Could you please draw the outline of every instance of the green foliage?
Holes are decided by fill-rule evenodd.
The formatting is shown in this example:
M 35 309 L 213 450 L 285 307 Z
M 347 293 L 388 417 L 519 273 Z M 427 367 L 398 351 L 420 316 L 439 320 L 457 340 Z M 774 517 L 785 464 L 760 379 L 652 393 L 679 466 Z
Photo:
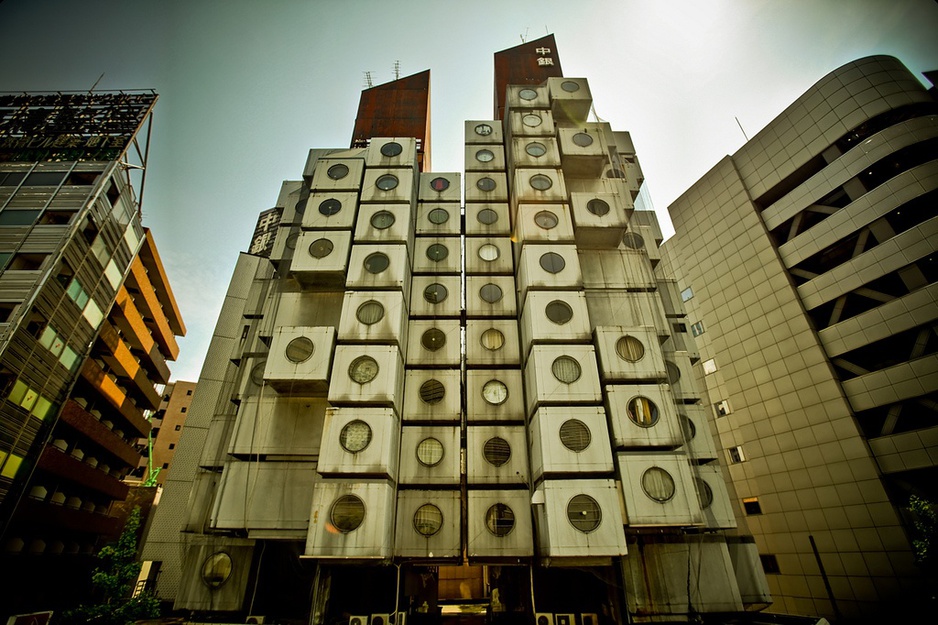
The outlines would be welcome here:
M 159 603 L 156 597 L 148 593 L 142 593 L 136 597 L 130 597 L 142 564 L 136 560 L 137 552 L 137 541 L 136 534 L 141 522 L 140 507 L 135 507 L 129 517 L 126 525 L 117 543 L 103 547 L 97 555 L 102 565 L 93 572 L 92 579 L 96 598 L 101 600 L 97 603 L 90 603 L 64 613 L 61 621 L 63 625 L 126 625 L 140 619 L 153 618 L 159 616 Z
M 909 500 L 909 510 L 914 514 L 914 525 L 917 535 L 913 540 L 913 548 L 917 562 L 921 565 L 933 569 L 938 563 L 938 556 L 935 555 L 938 548 L 938 506 L 932 501 L 913 495 Z

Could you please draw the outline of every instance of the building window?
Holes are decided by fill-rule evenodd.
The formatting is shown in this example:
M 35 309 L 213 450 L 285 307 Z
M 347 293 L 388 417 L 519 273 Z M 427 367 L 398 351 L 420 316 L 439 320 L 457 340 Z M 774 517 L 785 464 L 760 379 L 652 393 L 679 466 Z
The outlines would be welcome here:
M 482 393 L 483 399 L 488 403 L 494 405 L 499 405 L 505 402 L 508 396 L 508 390 L 506 385 L 502 382 L 498 380 L 490 380 L 483 385 Z
M 180 412 L 182 413 L 186 413 L 187 411 L 187 407 L 181 407 Z
M 567 323 L 572 319 L 573 313 L 572 308 L 566 303 L 560 300 L 554 300 L 545 306 L 545 313 L 549 320 L 558 325 L 563 325 Z
M 491 126 L 487 124 L 478 124 L 474 129 L 475 133 L 480 136 L 487 136 L 492 134 L 493 130 Z
M 492 262 L 496 260 L 500 257 L 500 251 L 498 247 L 492 244 L 485 244 L 480 247 L 478 251 L 478 255 L 480 259 L 486 262 Z
M 714 359 L 709 359 L 703 362 L 703 370 L 705 375 L 708 375 L 717 372 L 717 367 Z
M 731 462 L 734 463 L 740 463 L 745 462 L 746 458 L 741 446 L 735 446 L 728 449 Z
M 639 250 L 643 249 L 645 246 L 643 237 L 635 232 L 627 232 L 623 237 L 622 244 L 629 249 Z
M 729 406 L 728 400 L 722 400 L 714 404 L 714 408 L 717 416 L 720 417 L 725 416 L 731 413 L 730 404 Z
M 446 343 L 446 336 L 444 332 L 437 328 L 431 328 L 424 332 L 421 338 L 421 343 L 424 348 L 431 352 L 435 352 L 442 348 Z
M 487 510 L 486 517 L 486 528 L 494 535 L 500 537 L 506 536 L 512 531 L 514 524 L 514 515 L 512 509 L 507 505 L 500 503 L 496 503 Z
M 169 467 L 169 463 L 165 463 L 162 465 L 162 469 L 168 469 Z
M 232 572 L 232 562 L 230 556 L 225 552 L 216 552 L 206 558 L 201 567 L 201 578 L 203 583 L 210 588 L 216 589 L 224 585 L 230 577 Z
M 437 438 L 426 438 L 419 442 L 416 448 L 416 456 L 419 463 L 424 466 L 431 467 L 438 465 L 442 461 L 444 454 L 444 448 L 442 444 Z
M 590 135 L 586 133 L 581 132 L 573 135 L 572 142 L 576 145 L 580 147 L 586 147 L 591 146 L 594 140 Z
M 448 248 L 444 245 L 435 243 L 429 246 L 426 251 L 426 255 L 428 259 L 434 262 L 439 262 L 448 257 Z
M 399 143 L 393 142 L 389 142 L 385 144 L 380 148 L 381 154 L 387 157 L 393 157 L 397 156 L 402 153 L 402 147 Z
M 757 497 L 749 497 L 742 500 L 744 510 L 747 515 L 761 515 L 762 513 L 761 505 Z
M 584 494 L 580 494 L 573 497 L 567 505 L 567 515 L 570 522 L 576 529 L 584 533 L 590 533 L 599 527 L 602 519 L 602 513 L 599 505 L 594 499 Z
M 372 215 L 370 222 L 373 227 L 380 230 L 388 229 L 395 223 L 396 219 L 393 213 L 385 210 L 381 210 Z
M 675 333 L 686 333 L 687 331 L 686 325 L 682 323 L 672 323 L 672 328 Z
M 549 273 L 556 274 L 561 272 L 565 267 L 565 261 L 562 256 L 554 252 L 547 252 L 540 257 L 539 261 L 540 267 Z
M 436 225 L 440 225 L 448 221 L 450 216 L 448 211 L 444 209 L 440 208 L 435 208 L 428 213 L 427 218 L 432 224 Z
M 445 395 L 445 386 L 439 381 L 435 379 L 431 379 L 426 381 L 420 386 L 419 393 L 421 400 L 426 403 L 431 405 L 439 403 L 442 401 Z
M 386 174 L 379 177 L 375 183 L 377 188 L 383 191 L 389 191 L 394 189 L 398 186 L 399 182 L 398 178 L 391 174 Z
M 523 89 L 519 91 L 519 97 L 523 100 L 530 101 L 536 99 L 538 94 L 535 90 L 529 89 Z
M 589 212 L 599 217 L 602 217 L 609 213 L 610 209 L 609 204 L 602 199 L 594 198 L 588 202 L 586 207 Z
M 362 451 L 367 448 L 372 439 L 372 429 L 367 423 L 361 420 L 354 420 L 345 425 L 340 432 L 339 439 L 340 444 L 344 450 L 354 454 Z
M 442 177 L 436 177 L 430 181 L 430 187 L 435 191 L 440 192 L 444 191 L 449 188 L 451 182 L 447 179 Z
M 182 427 L 181 425 L 176 425 L 175 427 L 175 431 L 180 431 Z
M 337 214 L 341 209 L 341 202 L 334 198 L 330 198 L 320 203 L 319 208 L 320 213 L 325 216 L 331 216 Z
M 193 394 L 193 390 L 192 389 L 188 389 L 186 392 L 186 393 L 187 396 L 191 396 Z
M 332 252 L 334 248 L 333 242 L 329 239 L 321 238 L 311 243 L 308 249 L 310 256 L 319 259 L 324 258 Z
M 562 424 L 559 431 L 560 440 L 564 447 L 576 453 L 584 451 L 589 445 L 591 441 L 591 434 L 589 429 L 582 421 L 575 419 L 569 419 Z
M 448 296 L 448 292 L 445 286 L 439 283 L 434 283 L 427 286 L 424 290 L 424 297 L 426 301 L 432 304 L 436 304 L 445 300 Z
M 544 155 L 548 149 L 544 145 L 538 142 L 533 142 L 528 144 L 525 148 L 526 153 L 533 157 L 537 158 Z
M 380 273 L 387 269 L 390 263 L 389 258 L 384 254 L 380 252 L 376 252 L 369 255 L 364 261 L 364 269 L 370 273 L 375 274 Z
M 314 350 L 314 344 L 308 337 L 298 337 L 291 340 L 286 347 L 285 352 L 285 356 L 290 362 L 298 364 L 304 362 L 310 358 Z
M 713 504 L 713 493 L 711 488 L 708 483 L 699 477 L 695 477 L 695 483 L 699 501 L 702 509 L 707 509 Z
M 481 149 L 476 152 L 475 157 L 477 161 L 485 163 L 490 162 L 496 158 L 494 154 L 491 150 L 485 149 Z
M 171 443 L 170 445 L 169 443 L 168 449 L 171 450 L 175 449 L 175 444 Z
M 508 462 L 511 456 L 511 449 L 509 444 L 506 440 L 499 437 L 494 437 L 487 440 L 483 446 L 483 457 L 491 465 L 498 467 L 502 466 Z
M 349 368 L 349 375 L 352 380 L 360 384 L 365 384 L 370 382 L 377 376 L 379 369 L 378 363 L 374 359 L 369 356 L 360 356 L 353 360 Z
M 694 337 L 697 337 L 703 334 L 705 330 L 704 329 L 702 321 L 699 321 L 691 325 L 691 332 Z
M 552 187 L 553 182 L 549 177 L 541 174 L 538 174 L 531 177 L 529 184 L 536 190 L 543 191 L 548 189 Z
M 559 219 L 555 213 L 544 210 L 535 214 L 534 219 L 535 224 L 541 228 L 547 230 L 552 229 L 558 225 Z
M 330 514 L 332 525 L 338 530 L 343 533 L 347 533 L 356 530 L 363 522 L 365 511 L 364 503 L 361 499 L 354 495 L 344 495 L 336 500 L 333 505 Z
M 428 503 L 419 507 L 416 511 L 413 518 L 414 529 L 421 535 L 429 537 L 439 532 L 442 526 L 443 518 L 442 512 L 437 506 Z
M 482 333 L 480 341 L 482 347 L 489 351 L 496 351 L 502 348 L 505 342 L 505 338 L 502 332 L 494 328 L 489 328 Z
M 646 397 L 642 396 L 637 396 L 630 399 L 627 405 L 627 414 L 632 422 L 641 427 L 647 428 L 655 426 L 659 420 L 659 410 L 655 403 Z
M 327 171 L 327 174 L 330 179 L 335 180 L 339 180 L 347 176 L 349 172 L 349 167 L 342 163 L 331 166 Z
M 620 338 L 616 344 L 616 352 L 619 357 L 628 362 L 636 362 L 642 359 L 645 352 L 644 347 L 640 340 L 630 335 L 627 335 Z
M 486 192 L 490 192 L 496 188 L 496 182 L 491 178 L 487 177 L 483 177 L 477 181 L 476 185 L 479 190 Z
M 551 370 L 555 378 L 562 383 L 571 384 L 577 381 L 581 375 L 581 368 L 579 362 L 572 357 L 564 355 L 556 358 L 552 364 Z
M 691 287 L 688 287 L 681 291 L 680 295 L 683 302 L 686 302 L 693 298 L 693 292 Z
M 769 554 L 760 554 L 760 558 L 765 574 L 779 574 L 781 573 L 776 556 Z
M 491 304 L 495 303 L 501 300 L 503 296 L 503 293 L 501 289 L 497 284 L 489 283 L 482 286 L 479 292 L 480 298 L 484 301 Z
M 477 220 L 484 225 L 490 225 L 495 223 L 498 219 L 498 213 L 491 209 L 487 208 L 479 211 L 477 215 Z
M 383 306 L 379 301 L 371 300 L 360 305 L 355 313 L 358 321 L 365 325 L 374 325 L 383 319 L 385 310 Z
M 653 466 L 645 470 L 641 478 L 641 485 L 643 490 L 648 497 L 653 500 L 660 503 L 664 503 L 670 500 L 674 495 L 676 490 L 673 478 L 666 470 L 656 466 Z

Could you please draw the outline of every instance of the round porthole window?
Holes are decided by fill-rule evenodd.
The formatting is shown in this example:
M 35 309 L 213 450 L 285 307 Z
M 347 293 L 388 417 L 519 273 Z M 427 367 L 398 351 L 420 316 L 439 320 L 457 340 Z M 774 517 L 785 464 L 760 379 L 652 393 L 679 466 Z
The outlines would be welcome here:
M 371 356 L 359 356 L 352 361 L 349 368 L 349 375 L 352 380 L 360 384 L 366 384 L 373 380 L 377 375 L 379 371 L 378 363 Z
M 567 384 L 571 384 L 577 381 L 580 377 L 582 372 L 579 362 L 570 356 L 560 356 L 552 362 L 551 370 L 555 378 L 559 381 Z
M 383 156 L 389 157 L 393 157 L 397 156 L 401 154 L 403 149 L 399 143 L 395 142 L 389 142 L 381 146 L 380 151 Z
M 591 146 L 594 140 L 589 134 L 583 132 L 574 134 L 572 138 L 572 142 L 576 145 L 580 147 L 586 147 Z
M 591 436 L 589 428 L 581 421 L 576 419 L 571 419 L 566 421 L 561 425 L 559 433 L 561 442 L 566 448 L 577 453 L 581 452 L 587 448 L 591 441 Z
M 695 438 L 696 434 L 696 427 L 693 422 L 685 415 L 679 413 L 678 417 L 685 440 L 689 442 Z
M 448 212 L 444 209 L 440 208 L 434 208 L 428 213 L 427 218 L 431 223 L 435 225 L 439 225 L 444 223 L 448 221 L 450 216 Z
M 438 439 L 430 437 L 424 439 L 419 442 L 416 448 L 416 455 L 418 462 L 424 466 L 430 467 L 438 465 L 442 461 L 444 454 L 444 449 L 443 445 Z
M 538 95 L 536 91 L 531 89 L 521 89 L 519 92 L 519 97 L 523 100 L 528 101 L 535 100 Z
M 308 202 L 308 198 L 299 201 L 295 203 L 294 209 L 296 213 L 301 215 L 304 214 Z
M 201 569 L 201 579 L 204 584 L 210 588 L 215 589 L 219 588 L 225 584 L 230 578 L 233 567 L 232 561 L 228 553 L 220 551 L 208 556 L 203 562 Z
M 484 400 L 488 403 L 494 405 L 498 405 L 502 404 L 507 400 L 508 392 L 507 386 L 502 382 L 498 380 L 490 380 L 485 383 L 482 389 L 482 395 Z
M 432 244 L 427 248 L 426 255 L 428 259 L 434 262 L 439 262 L 448 257 L 448 250 L 446 246 L 441 244 Z
M 548 189 L 552 187 L 553 182 L 547 175 L 538 174 L 531 177 L 529 181 L 530 185 L 536 190 L 543 191 Z
M 643 358 L 645 351 L 644 347 L 640 340 L 630 335 L 627 335 L 620 338 L 616 344 L 616 351 L 619 357 L 629 362 L 637 362 Z
M 383 253 L 377 252 L 371 254 L 366 257 L 363 264 L 366 271 L 373 274 L 377 274 L 382 272 L 388 268 L 389 264 L 389 258 Z
M 498 216 L 497 212 L 488 208 L 486 208 L 479 211 L 477 215 L 477 220 L 481 223 L 485 225 L 489 225 L 493 224 L 498 221 Z
M 264 374 L 266 366 L 266 360 L 262 360 L 255 365 L 252 369 L 250 375 L 251 380 L 254 384 L 258 386 L 262 386 L 264 382 Z
M 427 286 L 424 290 L 424 297 L 426 301 L 432 304 L 436 304 L 445 300 L 448 295 L 448 291 L 444 285 L 438 283 L 434 283 Z
M 491 178 L 487 177 L 483 177 L 477 181 L 476 187 L 480 190 L 486 192 L 490 192 L 496 188 L 496 182 Z
M 444 191 L 449 188 L 451 182 L 447 179 L 442 177 L 436 177 L 430 181 L 430 187 L 435 191 L 440 192 Z
M 580 494 L 573 497 L 567 505 L 567 513 L 568 519 L 575 529 L 584 533 L 590 533 L 598 528 L 602 519 L 601 509 L 596 500 L 589 496 L 584 494 Z
M 539 263 L 542 268 L 549 273 L 556 274 L 562 271 L 565 267 L 565 259 L 560 255 L 553 252 L 544 253 L 540 258 Z
M 295 233 L 288 236 L 285 242 L 286 248 L 291 250 L 295 249 L 296 243 L 299 237 L 299 233 Z
M 399 182 L 398 178 L 391 174 L 385 174 L 378 178 L 375 183 L 377 188 L 384 191 L 389 191 L 394 189 L 398 186 Z
M 442 526 L 443 518 L 442 512 L 437 506 L 428 503 L 421 506 L 416 510 L 413 519 L 414 528 L 419 534 L 429 537 L 439 532 Z
M 544 210 L 534 214 L 534 221 L 536 225 L 543 229 L 548 230 L 552 229 L 558 225 L 559 219 L 557 215 L 551 211 Z
M 308 249 L 310 255 L 315 258 L 320 259 L 329 255 L 334 250 L 334 245 L 332 241 L 328 239 L 322 238 L 312 242 Z
M 487 440 L 483 446 L 483 457 L 491 465 L 498 467 L 502 466 L 508 462 L 511 456 L 511 449 L 509 443 L 501 437 L 494 437 Z
M 626 232 L 623 237 L 623 245 L 628 248 L 638 250 L 644 249 L 644 241 L 642 236 L 634 232 Z
M 487 136 L 492 135 L 493 129 L 490 125 L 482 123 L 484 124 L 479 124 L 475 126 L 474 131 L 477 135 L 482 136 Z
M 309 359 L 314 350 L 314 346 L 311 340 L 306 337 L 298 337 L 291 340 L 286 346 L 285 353 L 287 359 L 294 363 L 302 363 Z
M 331 179 L 335 180 L 339 180 L 347 176 L 349 172 L 349 168 L 344 164 L 339 163 L 332 166 L 327 170 L 327 176 Z
M 665 363 L 667 374 L 668 382 L 671 384 L 676 384 L 680 380 L 681 376 L 680 368 L 674 363 L 670 361 L 666 360 Z
M 499 301 L 502 299 L 503 295 L 502 289 L 496 284 L 489 283 L 482 286 L 479 292 L 480 298 L 484 301 L 491 304 Z
M 330 514 L 330 519 L 333 526 L 341 532 L 346 533 L 356 530 L 362 523 L 364 519 L 365 509 L 363 501 L 358 497 L 354 495 L 344 495 L 336 500 L 333 504 Z
M 330 198 L 321 202 L 318 209 L 321 214 L 325 216 L 331 216 L 336 214 L 340 211 L 342 206 L 340 201 L 334 198 Z
M 494 153 L 490 150 L 486 149 L 480 149 L 475 153 L 475 157 L 477 161 L 484 163 L 491 162 L 495 157 Z
M 699 477 L 694 477 L 698 498 L 702 509 L 707 509 L 713 504 L 713 493 L 711 488 L 708 483 Z
M 637 425 L 645 428 L 655 426 L 659 419 L 659 410 L 655 403 L 646 397 L 642 396 L 636 396 L 629 400 L 627 407 L 627 413 L 631 421 Z
M 356 312 L 356 316 L 359 321 L 366 325 L 372 325 L 382 320 L 384 316 L 385 312 L 383 305 L 379 302 L 374 300 L 370 300 L 360 305 Z
M 365 421 L 359 420 L 354 420 L 345 425 L 340 431 L 339 440 L 341 447 L 352 454 L 365 450 L 372 440 L 372 429 Z
M 576 92 L 580 89 L 580 85 L 573 81 L 567 81 L 561 82 L 561 89 L 567 92 L 571 93 Z
M 424 348 L 432 352 L 436 352 L 444 346 L 446 342 L 446 336 L 444 332 L 437 328 L 431 328 L 424 332 L 421 338 L 421 343 Z
M 445 395 L 445 386 L 439 381 L 435 379 L 430 379 L 421 384 L 419 391 L 419 394 L 422 401 L 427 404 L 432 405 L 440 403 L 443 399 Z
M 492 262 L 499 258 L 500 254 L 499 248 L 492 244 L 483 244 L 478 251 L 478 255 L 480 259 L 486 262 Z
M 485 519 L 486 527 L 490 533 L 498 537 L 502 537 L 507 535 L 512 531 L 515 521 L 515 516 L 511 508 L 505 504 L 501 503 L 496 503 L 487 510 Z
M 662 503 L 666 502 L 674 496 L 675 492 L 675 484 L 671 474 L 656 465 L 645 470 L 641 478 L 641 486 L 646 495 L 653 500 Z
M 607 202 L 598 198 L 594 198 L 587 203 L 587 210 L 593 214 L 600 217 L 604 216 L 609 213 L 610 208 Z
M 547 148 L 542 143 L 536 142 L 531 142 L 526 145 L 525 149 L 526 153 L 535 158 L 542 156 L 547 153 Z
M 545 308 L 545 313 L 549 320 L 559 325 L 563 325 L 567 323 L 572 319 L 573 313 L 572 309 L 567 303 L 560 300 L 554 300 L 547 304 Z
M 389 228 L 395 223 L 396 219 L 393 213 L 383 210 L 373 214 L 370 220 L 371 225 L 375 228 L 381 230 Z
M 502 348 L 505 342 L 505 338 L 502 332 L 494 328 L 489 328 L 482 333 L 480 342 L 485 349 L 491 351 L 496 351 Z
M 536 127 L 542 125 L 542 118 L 535 114 L 527 114 L 522 117 L 522 122 L 525 126 L 532 127 Z

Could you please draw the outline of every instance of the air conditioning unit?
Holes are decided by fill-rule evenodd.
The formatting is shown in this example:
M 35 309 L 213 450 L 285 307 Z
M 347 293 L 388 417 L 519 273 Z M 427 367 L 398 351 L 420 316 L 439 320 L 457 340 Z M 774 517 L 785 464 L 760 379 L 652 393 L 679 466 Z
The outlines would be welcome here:
M 354 615 L 349 617 L 348 625 L 368 625 L 368 621 L 369 617 L 366 615 Z
M 379 613 L 377 614 L 371 614 L 370 619 L 369 625 L 390 625 L 390 614 L 386 613 Z
M 554 615 L 551 613 L 535 613 L 535 625 L 554 625 Z
M 574 614 L 564 613 L 556 613 L 555 616 L 555 625 L 576 625 L 575 616 Z
M 581 613 L 580 616 L 581 625 L 599 625 L 598 615 L 595 613 Z
M 253 615 L 249 615 L 245 620 L 246 625 L 264 625 L 266 616 Z

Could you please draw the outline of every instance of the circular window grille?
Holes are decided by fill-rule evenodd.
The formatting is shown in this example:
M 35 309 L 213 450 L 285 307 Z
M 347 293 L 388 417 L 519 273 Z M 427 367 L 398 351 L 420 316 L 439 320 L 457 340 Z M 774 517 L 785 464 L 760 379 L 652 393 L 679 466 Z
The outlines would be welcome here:
M 577 91 L 580 89 L 580 85 L 573 81 L 564 81 L 561 83 L 561 87 L 564 91 L 572 93 Z
M 574 528 L 584 533 L 590 533 L 599 527 L 602 519 L 602 514 L 599 504 L 591 497 L 587 495 L 581 494 L 573 497 L 567 505 L 567 513 L 568 519 Z
M 496 503 L 487 510 L 485 520 L 486 526 L 489 532 L 498 537 L 502 537 L 508 535 L 514 527 L 515 517 L 511 508 L 505 504 L 501 503 Z
M 401 154 L 403 149 L 399 143 L 393 142 L 389 142 L 381 146 L 380 150 L 381 154 L 387 157 L 393 157 L 397 156 Z
M 435 191 L 440 192 L 444 191 L 448 189 L 450 185 L 450 181 L 448 179 L 441 177 L 436 177 L 430 181 L 430 187 Z
M 432 304 L 436 304 L 445 300 L 448 296 L 448 292 L 445 286 L 439 283 L 434 283 L 427 286 L 424 290 L 424 297 L 426 301 Z
M 359 356 L 352 361 L 349 368 L 349 375 L 352 380 L 360 384 L 364 384 L 370 382 L 377 376 L 379 369 L 378 363 L 371 356 Z
M 251 380 L 254 384 L 258 386 L 262 386 L 264 382 L 264 374 L 266 366 L 266 359 L 259 362 L 252 368 L 250 376 Z
M 502 300 L 503 294 L 502 290 L 497 284 L 489 283 L 482 286 L 479 292 L 480 298 L 484 301 L 491 304 Z
M 309 254 L 313 257 L 319 259 L 326 257 L 333 251 L 334 245 L 332 241 L 328 239 L 323 238 L 313 241 L 310 245 L 308 249 Z
M 572 138 L 572 142 L 576 145 L 580 147 L 587 147 L 591 145 L 594 141 L 590 135 L 586 133 L 575 133 Z
M 486 208 L 479 211 L 477 215 L 477 220 L 481 223 L 485 225 L 489 225 L 493 224 L 498 221 L 498 216 L 497 212 L 491 209 Z
M 535 214 L 534 219 L 535 224 L 541 228 L 547 230 L 552 229 L 558 225 L 559 219 L 555 213 L 544 210 Z
M 474 132 L 478 135 L 483 136 L 487 136 L 492 134 L 493 130 L 491 126 L 487 124 L 479 124 L 474 128 Z
M 587 210 L 594 215 L 601 217 L 609 213 L 610 209 L 608 203 L 601 199 L 595 198 L 587 202 Z
M 383 305 L 379 302 L 374 300 L 370 300 L 360 305 L 356 312 L 356 316 L 359 321 L 366 325 L 372 325 L 382 320 L 384 316 L 385 312 Z
M 327 169 L 327 175 L 330 179 L 337 180 L 341 179 L 347 176 L 349 172 L 349 168 L 344 164 L 335 164 Z
M 413 519 L 414 529 L 420 534 L 428 537 L 438 533 L 442 526 L 443 518 L 442 512 L 437 506 L 428 503 L 421 506 L 416 510 Z
M 645 352 L 644 347 L 640 340 L 630 335 L 627 335 L 620 338 L 616 344 L 616 351 L 619 357 L 629 362 L 636 362 L 642 359 Z
M 231 557 L 225 552 L 221 551 L 209 555 L 204 561 L 201 568 L 201 578 L 203 583 L 210 588 L 216 589 L 224 585 L 229 579 L 231 575 L 233 567 Z
M 377 252 L 369 255 L 365 258 L 363 265 L 366 271 L 373 274 L 377 274 L 382 272 L 388 268 L 389 264 L 389 258 L 383 253 Z
M 382 210 L 372 215 L 370 222 L 374 228 L 381 230 L 389 228 L 395 223 L 396 219 L 393 213 Z
M 707 482 L 698 477 L 694 477 L 698 498 L 702 509 L 707 509 L 713 504 L 713 493 L 711 488 Z
M 495 157 L 494 153 L 490 150 L 486 149 L 481 149 L 476 152 L 475 155 L 476 160 L 484 163 L 491 162 Z
M 542 268 L 549 273 L 556 274 L 562 271 L 565 267 L 565 259 L 560 255 L 553 252 L 544 253 L 540 258 L 539 263 Z
M 679 367 L 674 363 L 670 361 L 666 360 L 665 363 L 667 373 L 667 377 L 670 384 L 674 384 L 678 382 L 681 377 L 681 373 Z
M 377 188 L 384 191 L 389 191 L 394 189 L 398 186 L 399 182 L 398 178 L 391 174 L 386 174 L 379 177 L 375 183 Z
M 428 259 L 434 262 L 440 262 L 448 257 L 448 248 L 444 245 L 434 243 L 427 248 L 426 255 Z
M 294 207 L 295 212 L 299 214 L 304 214 L 308 201 L 308 197 L 297 202 Z
M 615 168 L 607 171 L 604 175 L 608 178 L 615 178 L 619 179 L 626 178 L 625 173 L 620 170 Z
M 286 346 L 285 353 L 287 359 L 294 363 L 302 363 L 309 359 L 315 349 L 313 343 L 308 337 L 298 337 L 291 340 Z
M 577 360 L 569 356 L 560 356 L 553 361 L 551 368 L 552 372 L 555 378 L 560 381 L 567 384 L 571 384 L 579 379 L 581 375 L 581 367 Z
M 440 403 L 443 399 L 445 395 L 445 386 L 439 381 L 435 379 L 431 379 L 422 383 L 419 390 L 419 394 L 421 399 L 424 403 L 432 405 Z
M 333 504 L 330 515 L 332 525 L 341 532 L 346 533 L 356 530 L 363 522 L 365 511 L 365 507 L 363 501 L 358 497 L 354 495 L 344 495 L 336 500 Z
M 291 250 L 295 249 L 296 243 L 299 236 L 297 232 L 293 234 L 289 235 L 285 242 L 286 248 Z
M 572 319 L 573 313 L 572 309 L 567 303 L 560 300 L 554 300 L 547 304 L 545 309 L 545 313 L 549 320 L 559 325 L 567 324 Z
M 505 338 L 503 333 L 497 329 L 493 328 L 489 328 L 482 333 L 481 338 L 481 345 L 487 350 L 492 351 L 496 351 L 502 348 L 505 342 Z
M 638 250 L 644 249 L 644 239 L 638 234 L 634 232 L 627 232 L 623 237 L 623 244 L 628 248 Z
M 527 114 L 522 117 L 522 123 L 526 126 L 531 127 L 535 127 L 540 126 L 542 122 L 542 118 L 540 116 L 533 114 Z
M 440 349 L 446 344 L 446 336 L 443 331 L 437 328 L 431 328 L 424 332 L 421 338 L 421 343 L 426 350 L 433 352 L 437 351 Z
M 696 427 L 692 420 L 685 415 L 679 414 L 678 416 L 684 437 L 686 441 L 692 441 L 696 435 Z
M 546 146 L 541 143 L 537 142 L 532 142 L 527 144 L 525 148 L 526 153 L 536 158 L 542 156 L 546 154 L 547 150 Z
M 483 177 L 477 181 L 476 185 L 479 190 L 486 192 L 490 192 L 496 188 L 496 182 L 491 178 L 487 177 Z
M 642 489 L 648 497 L 657 502 L 663 503 L 671 499 L 675 493 L 675 484 L 671 474 L 656 465 L 645 470 L 641 478 Z
M 659 410 L 655 403 L 646 397 L 642 396 L 636 396 L 629 400 L 627 407 L 627 412 L 630 420 L 640 427 L 651 427 L 657 424 L 659 417 Z
M 444 223 L 448 221 L 450 216 L 448 212 L 444 209 L 440 208 L 435 208 L 428 213 L 427 217 L 428 221 L 435 225 L 439 225 Z
M 521 89 L 519 92 L 519 96 L 522 100 L 529 101 L 536 99 L 538 95 L 536 91 L 531 89 Z
M 347 451 L 354 454 L 364 450 L 370 443 L 372 439 L 372 429 L 365 421 L 359 420 L 354 420 L 345 425 L 340 432 L 339 441 L 341 446 Z
M 331 216 L 336 214 L 340 211 L 342 206 L 340 201 L 334 198 L 330 198 L 321 202 L 318 209 L 321 214 L 325 216 Z
M 535 189 L 541 191 L 547 190 L 552 187 L 553 182 L 547 175 L 538 174 L 531 177 L 529 181 L 530 185 Z
M 482 394 L 484 400 L 488 403 L 494 405 L 498 405 L 502 404 L 507 400 L 508 394 L 507 386 L 502 382 L 498 380 L 490 380 L 483 385 Z
M 487 440 L 483 446 L 483 456 L 486 461 L 492 465 L 498 467 L 502 466 L 508 462 L 511 456 L 511 449 L 509 443 L 501 437 L 494 437 Z
M 563 423 L 560 428 L 559 432 L 561 443 L 567 448 L 577 453 L 581 452 L 587 448 L 591 441 L 591 436 L 589 428 L 583 422 L 576 419 L 570 419 Z
M 432 438 L 425 438 L 419 442 L 416 448 L 416 456 L 419 463 L 428 467 L 436 466 L 442 461 L 444 453 L 444 448 L 442 444 L 438 439 Z
M 480 247 L 478 251 L 478 255 L 480 259 L 486 262 L 491 262 L 496 260 L 500 257 L 500 252 L 498 247 L 492 244 L 485 244 Z

